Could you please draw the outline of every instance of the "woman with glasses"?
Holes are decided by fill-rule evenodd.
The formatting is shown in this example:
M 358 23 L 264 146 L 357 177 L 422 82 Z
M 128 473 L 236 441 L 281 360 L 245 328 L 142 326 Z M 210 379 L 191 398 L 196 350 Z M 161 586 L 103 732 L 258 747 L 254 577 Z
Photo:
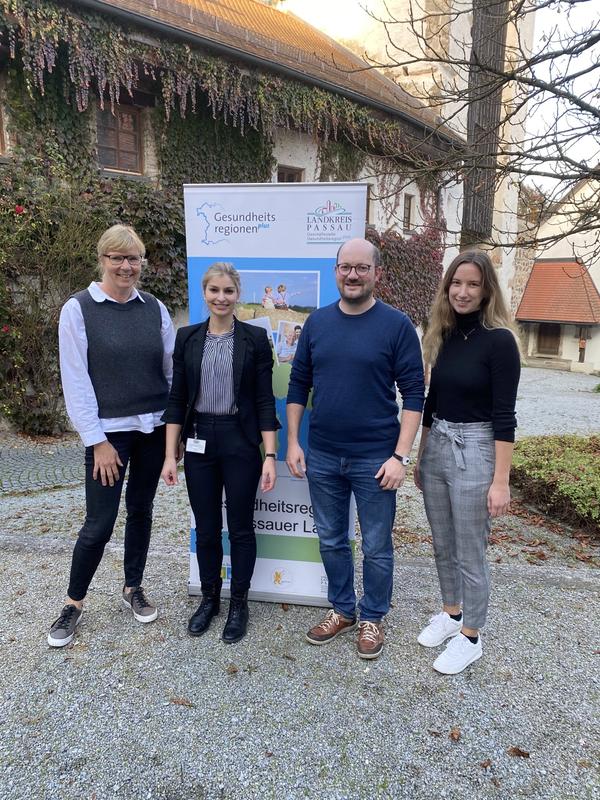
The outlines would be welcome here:
M 145 246 L 133 229 L 123 225 L 113 225 L 99 238 L 97 249 L 100 279 L 70 298 L 62 308 L 59 324 L 59 348 L 61 376 L 67 412 L 85 447 L 86 516 L 74 548 L 66 601 L 48 636 L 49 646 L 61 647 L 70 643 L 81 619 L 84 598 L 111 536 L 119 508 L 125 473 L 129 464 L 129 474 L 125 496 L 127 514 L 124 537 L 124 582 L 122 600 L 138 622 L 147 623 L 157 619 L 158 610 L 146 597 L 142 584 L 151 531 L 153 502 L 164 458 L 165 427 L 161 420 L 167 401 L 172 372 L 172 357 L 175 335 L 172 323 L 165 306 L 153 296 L 136 288 L 145 260 Z
M 230 645 L 246 636 L 249 617 L 247 598 L 256 559 L 256 542 L 253 522 L 256 493 L 259 483 L 263 492 L 271 491 L 276 481 L 276 431 L 280 426 L 276 416 L 272 382 L 273 357 L 266 330 L 238 320 L 233 314 L 241 293 L 240 275 L 230 263 L 216 262 L 209 267 L 202 279 L 204 298 L 209 314 L 207 321 L 179 329 L 175 345 L 173 384 L 164 418 L 167 424 L 165 458 L 162 476 L 167 485 L 178 484 L 177 459 L 180 441 L 185 445 L 184 468 L 189 499 L 195 517 L 197 557 L 203 600 L 189 621 L 188 631 L 191 636 L 200 636 L 207 631 L 214 616 L 219 613 L 222 582 L 223 489 L 226 497 L 226 511 L 231 560 L 231 602 L 221 640 Z M 258 447 L 264 446 L 264 460 Z
M 491 259 L 486 253 L 474 250 L 460 253 L 449 266 L 436 295 L 423 345 L 425 361 L 432 365 L 431 382 L 424 409 L 422 433 L 415 471 L 415 483 L 423 492 L 425 508 L 432 533 L 434 553 L 442 597 L 442 610 L 431 618 L 417 639 L 423 647 L 434 648 L 450 640 L 444 651 L 434 660 L 433 668 L 443 674 L 457 674 L 482 656 L 480 631 L 486 622 L 490 585 L 486 551 L 491 519 L 506 513 L 510 501 L 509 478 L 516 424 L 515 407 L 520 371 L 519 347 Z

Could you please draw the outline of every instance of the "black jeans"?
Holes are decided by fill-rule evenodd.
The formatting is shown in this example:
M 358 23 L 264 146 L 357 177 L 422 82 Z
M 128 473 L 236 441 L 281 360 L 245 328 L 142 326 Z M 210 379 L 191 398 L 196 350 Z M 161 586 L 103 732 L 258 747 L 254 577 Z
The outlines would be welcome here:
M 102 558 L 105 546 L 111 537 L 119 508 L 126 468 L 129 462 L 129 474 L 125 495 L 127 514 L 124 539 L 124 560 L 125 586 L 135 587 L 141 585 L 151 534 L 153 502 L 165 455 L 165 426 L 160 426 L 149 434 L 132 431 L 106 433 L 107 439 L 117 451 L 123 464 L 119 469 L 119 479 L 114 486 L 103 486 L 100 480 L 93 480 L 94 455 L 92 446 L 85 449 L 85 461 L 86 517 L 74 549 L 69 583 L 68 596 L 75 600 L 83 600 L 93 577 Z
M 188 493 L 196 524 L 196 550 L 202 589 L 207 590 L 220 585 L 223 555 L 222 540 L 222 493 L 225 488 L 227 525 L 231 551 L 231 596 L 239 596 L 248 591 L 256 559 L 256 541 L 253 526 L 255 498 L 262 467 L 259 447 L 249 442 L 242 430 L 237 416 L 220 416 L 196 414 L 197 437 L 206 441 L 205 453 L 186 452 L 184 466 Z

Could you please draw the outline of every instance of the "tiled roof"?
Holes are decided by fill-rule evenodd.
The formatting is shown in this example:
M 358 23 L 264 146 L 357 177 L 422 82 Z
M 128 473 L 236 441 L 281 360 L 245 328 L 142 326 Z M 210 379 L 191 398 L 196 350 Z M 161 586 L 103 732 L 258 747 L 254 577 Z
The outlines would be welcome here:
M 257 58 L 276 71 L 283 68 L 310 83 L 326 83 L 331 91 L 346 91 L 368 105 L 378 105 L 389 113 L 410 117 L 456 142 L 461 142 L 460 137 L 451 130 L 439 125 L 435 112 L 413 97 L 375 69 L 365 69 L 365 62 L 338 43 L 291 13 L 284 13 L 254 0 L 87 0 L 86 5 L 100 9 L 108 7 L 114 11 L 137 17 L 141 25 L 145 20 L 152 25 L 158 23 L 170 27 L 174 33 L 183 33 L 196 38 L 207 46 L 213 45 L 225 47 L 240 58 Z
M 575 260 L 539 259 L 534 264 L 516 315 L 516 320 L 582 324 L 600 324 L 600 295 L 587 269 Z

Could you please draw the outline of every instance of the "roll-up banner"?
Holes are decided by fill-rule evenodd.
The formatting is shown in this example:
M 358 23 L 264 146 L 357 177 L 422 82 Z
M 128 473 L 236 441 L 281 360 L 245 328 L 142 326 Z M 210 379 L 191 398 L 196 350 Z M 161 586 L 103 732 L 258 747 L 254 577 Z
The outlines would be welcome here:
M 213 262 L 231 262 L 241 274 L 242 294 L 235 314 L 240 320 L 263 327 L 272 343 L 274 360 L 273 382 L 277 413 L 280 423 L 276 488 L 267 494 L 257 491 L 254 520 L 257 543 L 257 561 L 249 595 L 250 599 L 327 606 L 327 580 L 321 559 L 306 479 L 292 479 L 285 464 L 286 436 L 286 393 L 296 345 L 305 319 L 313 310 L 338 300 L 334 267 L 338 247 L 351 238 L 364 236 L 366 211 L 367 184 L 350 183 L 275 183 L 271 184 L 213 184 L 184 186 L 190 324 L 201 322 L 208 316 L 201 288 L 201 276 Z M 200 583 L 195 548 L 195 521 L 191 520 L 189 594 L 200 594 Z M 229 590 L 231 573 L 224 498 L 223 496 L 223 594 Z M 310 399 L 302 423 L 301 444 L 305 449 L 311 408 Z M 354 508 L 352 504 L 348 522 L 349 536 L 354 537 Z

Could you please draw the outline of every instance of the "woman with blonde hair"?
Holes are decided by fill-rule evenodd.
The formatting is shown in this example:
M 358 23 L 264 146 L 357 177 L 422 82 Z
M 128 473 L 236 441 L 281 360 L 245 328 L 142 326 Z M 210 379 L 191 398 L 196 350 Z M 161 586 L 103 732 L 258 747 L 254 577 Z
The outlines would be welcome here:
M 417 639 L 424 647 L 436 647 L 450 638 L 449 644 L 434 662 L 433 668 L 444 674 L 457 674 L 482 656 L 482 647 L 479 633 L 486 620 L 489 598 L 489 571 L 486 553 L 491 518 L 506 513 L 510 500 L 509 477 L 516 424 L 515 407 L 520 371 L 519 346 L 492 262 L 483 251 L 471 250 L 461 253 L 453 260 L 443 278 L 433 303 L 428 329 L 423 340 L 424 359 L 432 366 L 431 383 L 424 410 L 422 432 L 415 470 L 415 483 L 423 492 L 425 509 L 432 532 L 434 552 L 442 598 L 442 611 L 432 617 Z
M 187 489 L 196 524 L 196 548 L 203 600 L 189 621 L 188 631 L 191 636 L 201 636 L 219 612 L 222 581 L 222 494 L 225 489 L 227 523 L 231 557 L 231 603 L 222 638 L 225 643 L 234 643 L 246 635 L 249 616 L 247 598 L 256 558 L 256 542 L 253 524 L 255 498 L 259 481 L 263 492 L 271 491 L 276 482 L 276 431 L 280 426 L 276 416 L 272 382 L 273 357 L 266 330 L 240 321 L 233 314 L 241 293 L 240 275 L 231 264 L 219 262 L 209 266 L 201 281 L 209 317 L 205 322 L 179 329 L 175 344 L 173 385 L 163 419 L 167 423 L 166 452 L 162 475 L 167 486 L 177 484 L 177 459 L 180 441 L 185 445 L 184 465 Z M 264 447 L 264 461 L 259 448 L 261 442 Z
M 62 647 L 71 641 L 81 617 L 84 598 L 111 536 L 119 508 L 126 469 L 130 466 L 125 498 L 127 513 L 124 538 L 124 585 L 122 599 L 137 621 L 147 623 L 156 620 L 158 611 L 148 600 L 141 585 L 150 541 L 153 502 L 161 470 L 164 453 L 165 427 L 161 419 L 167 400 L 172 371 L 172 356 L 175 334 L 167 308 L 153 296 L 136 288 L 145 262 L 145 246 L 132 227 L 117 224 L 105 231 L 96 245 L 101 279 L 69 299 L 62 308 L 59 323 L 59 349 L 62 387 L 68 414 L 85 447 L 86 516 L 74 548 L 66 603 L 48 635 L 49 646 Z

